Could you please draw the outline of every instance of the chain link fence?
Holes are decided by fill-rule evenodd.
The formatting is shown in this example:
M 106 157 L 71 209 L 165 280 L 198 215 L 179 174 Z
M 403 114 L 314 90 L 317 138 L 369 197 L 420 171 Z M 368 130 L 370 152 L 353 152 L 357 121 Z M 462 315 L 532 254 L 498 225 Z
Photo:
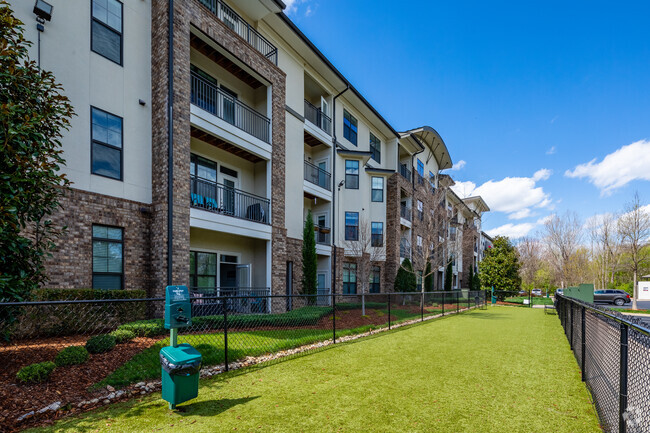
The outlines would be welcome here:
M 650 330 L 640 321 L 633 316 L 627 316 L 607 308 L 583 302 L 578 300 L 557 295 L 556 304 L 557 312 L 572 350 L 582 371 L 582 378 L 590 391 L 604 431 L 624 433 L 643 433 L 650 432 L 650 352 Z
M 56 402 L 63 406 L 73 407 L 95 399 L 102 399 L 108 390 L 125 397 L 142 392 L 143 387 L 150 388 L 160 377 L 159 350 L 169 344 L 169 331 L 165 329 L 162 316 L 164 298 L 147 299 L 77 300 L 13 303 L 0 303 L 0 387 L 0 429 L 9 426 L 17 428 L 16 419 L 30 413 L 37 419 L 41 409 Z M 203 376 L 248 365 L 269 361 L 382 331 L 485 306 L 485 292 L 454 291 L 444 292 L 333 295 L 327 294 L 282 296 L 270 295 L 268 291 L 251 291 L 244 294 L 217 296 L 208 291 L 193 290 L 191 326 L 180 330 L 178 342 L 191 344 L 203 355 Z M 26 383 L 17 379 L 16 374 L 27 365 L 53 361 L 58 365 L 43 383 Z M 80 364 L 60 365 L 59 353 L 69 346 L 84 346 L 92 353 Z M 97 347 L 98 335 L 103 343 Z

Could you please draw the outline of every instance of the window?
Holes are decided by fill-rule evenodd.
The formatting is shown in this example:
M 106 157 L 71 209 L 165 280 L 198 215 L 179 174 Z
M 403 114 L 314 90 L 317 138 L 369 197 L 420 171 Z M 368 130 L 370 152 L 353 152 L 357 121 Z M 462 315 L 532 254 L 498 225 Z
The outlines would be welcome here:
M 381 163 L 381 141 L 371 133 L 370 134 L 370 146 L 371 158 L 377 162 L 377 163 Z
M 345 212 L 345 240 L 358 241 L 359 212 Z
M 343 294 L 356 294 L 357 290 L 357 277 L 356 273 L 357 269 L 357 265 L 354 263 L 343 262 Z
M 383 189 L 384 179 L 381 177 L 372 177 L 372 183 L 371 198 L 372 202 L 383 202 Z
M 190 285 L 192 289 L 212 289 L 216 288 L 217 266 L 217 254 L 213 253 L 197 252 L 192 251 L 190 254 Z
M 122 17 L 123 7 L 122 3 L 116 0 L 92 0 L 91 47 L 92 51 L 120 65 L 122 64 L 122 44 L 123 22 Z
M 429 183 L 433 191 L 434 188 L 435 190 L 435 176 L 433 172 L 431 171 L 429 171 Z
M 422 161 L 418 159 L 417 160 L 417 171 L 420 176 L 424 177 L 424 165 Z
M 344 137 L 351 143 L 357 147 L 357 119 L 352 116 L 347 110 L 344 110 L 344 128 L 343 126 Z
M 417 200 L 417 208 L 418 214 L 420 221 L 423 221 L 423 202 L 419 200 Z
M 93 289 L 112 290 L 118 290 L 123 288 L 123 229 L 121 228 L 97 225 L 92 225 L 92 246 L 93 250 L 92 265 L 92 281 Z
M 418 247 L 422 247 L 422 238 L 421 236 L 417 236 L 417 245 Z
M 369 281 L 370 285 L 369 289 L 370 293 L 380 293 L 380 280 L 381 268 L 378 266 L 372 266 L 371 268 Z
M 371 222 L 371 246 L 376 247 L 383 247 L 383 222 Z
M 91 119 L 92 124 L 91 129 L 91 170 L 92 174 L 104 176 L 115 179 L 122 180 L 122 154 L 123 138 L 122 133 L 123 129 L 122 118 L 116 116 L 91 106 Z
M 359 189 L 359 161 L 353 160 L 345 160 L 345 189 Z

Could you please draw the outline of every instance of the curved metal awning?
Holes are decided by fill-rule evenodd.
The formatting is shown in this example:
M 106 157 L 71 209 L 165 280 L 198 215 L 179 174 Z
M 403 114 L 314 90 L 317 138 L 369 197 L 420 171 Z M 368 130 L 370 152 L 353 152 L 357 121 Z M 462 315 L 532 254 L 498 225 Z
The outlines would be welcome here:
M 442 138 L 436 130 L 429 126 L 424 126 L 404 132 L 404 134 L 414 135 L 419 140 L 428 147 L 429 147 L 437 162 L 440 170 L 451 168 L 453 165 L 448 149 Z

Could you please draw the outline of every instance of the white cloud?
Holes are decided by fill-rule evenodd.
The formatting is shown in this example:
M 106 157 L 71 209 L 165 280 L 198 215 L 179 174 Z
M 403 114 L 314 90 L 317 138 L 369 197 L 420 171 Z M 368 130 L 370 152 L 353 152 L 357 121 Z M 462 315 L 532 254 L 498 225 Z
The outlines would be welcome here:
M 540 169 L 531 177 L 507 177 L 499 181 L 491 180 L 477 187 L 473 182 L 457 182 L 452 188 L 459 196 L 464 197 L 479 195 L 486 201 L 491 210 L 506 213 L 512 219 L 520 219 L 532 216 L 531 208 L 549 208 L 553 205 L 550 196 L 536 183 L 548 179 L 552 172 L 547 169 Z
M 550 121 L 550 124 L 554 124 L 556 120 L 560 119 L 559 118 L 559 115 L 554 116 Z
M 300 5 L 304 4 L 309 2 L 309 0 L 284 0 L 285 6 L 286 4 L 285 13 L 288 15 L 293 15 L 297 13 Z M 304 14 L 307 17 L 311 16 L 315 10 L 310 6 L 308 4 Z
M 499 235 L 508 237 L 512 240 L 527 236 L 531 231 L 544 224 L 553 215 L 551 215 L 541 218 L 534 222 L 522 223 L 518 224 L 508 223 L 493 229 L 487 231 L 486 233 L 491 236 L 495 236 Z
M 553 146 L 547 150 L 546 153 L 548 155 L 552 155 L 556 153 L 556 146 Z
M 634 143 L 624 146 L 609 154 L 600 163 L 594 159 L 587 163 L 580 164 L 572 170 L 567 170 L 564 175 L 571 178 L 586 178 L 600 190 L 602 195 L 609 195 L 615 190 L 635 180 L 646 180 L 650 181 L 650 141 L 646 140 L 641 140 Z
M 466 161 L 464 160 L 458 160 L 460 161 L 456 162 L 450 170 L 455 171 L 461 170 L 466 165 Z

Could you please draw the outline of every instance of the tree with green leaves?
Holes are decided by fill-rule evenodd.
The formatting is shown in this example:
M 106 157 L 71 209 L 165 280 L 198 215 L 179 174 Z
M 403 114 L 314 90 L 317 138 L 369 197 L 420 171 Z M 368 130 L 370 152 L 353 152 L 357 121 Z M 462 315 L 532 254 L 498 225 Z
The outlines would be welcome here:
M 13 16 L 13 12 L 5 1 L 0 1 L 0 149 L 0 261 L 0 299 L 19 301 L 29 298 L 31 292 L 47 279 L 44 268 L 43 261 L 51 252 L 63 228 L 55 226 L 50 218 L 60 205 L 59 201 L 70 183 L 59 169 L 65 164 L 61 142 L 63 132 L 70 127 L 70 119 L 74 114 L 72 106 L 62 93 L 63 89 L 51 72 L 43 71 L 28 56 L 28 48 L 32 44 L 24 39 L 22 22 Z
M 445 273 L 444 290 L 446 291 L 450 291 L 452 290 L 452 286 L 453 268 L 452 261 L 450 261 L 447 266 L 446 269 Z
M 431 268 L 431 264 L 429 261 L 426 266 L 425 272 L 424 285 L 424 291 L 428 292 L 432 292 L 433 291 L 434 281 L 434 276 Z
M 317 295 L 317 260 L 316 247 L 313 218 L 311 211 L 309 209 L 304 225 L 302 251 L 302 270 L 303 274 L 302 281 L 302 293 L 309 295 Z
M 412 292 L 416 290 L 417 283 L 415 274 L 412 269 L 411 263 L 409 259 L 405 258 L 402 263 L 398 270 L 395 280 L 394 287 L 394 292 Z
M 479 276 L 482 285 L 486 287 L 494 287 L 495 290 L 507 290 L 512 291 L 519 290 L 521 285 L 521 278 L 519 274 L 519 270 L 520 266 L 516 249 L 507 237 L 497 236 L 494 240 L 493 247 L 487 250 L 484 258 L 481 264 Z

